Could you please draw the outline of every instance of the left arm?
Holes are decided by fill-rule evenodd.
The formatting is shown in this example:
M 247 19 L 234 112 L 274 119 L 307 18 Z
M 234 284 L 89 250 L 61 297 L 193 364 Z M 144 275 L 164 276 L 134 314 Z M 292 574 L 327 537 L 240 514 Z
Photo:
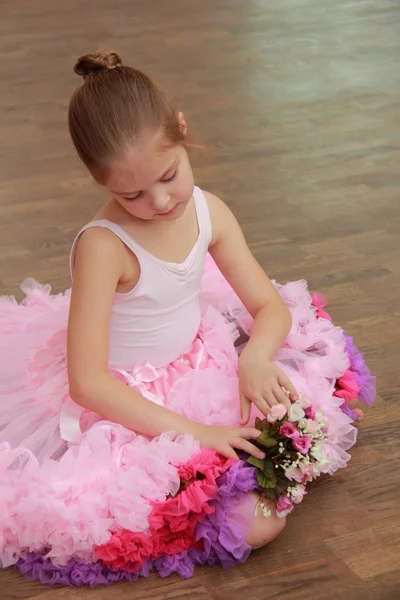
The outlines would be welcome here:
M 289 401 L 282 387 L 291 393 L 292 400 L 296 398 L 296 392 L 285 374 L 271 362 L 276 353 L 285 341 L 291 326 L 291 314 L 268 277 L 256 260 L 249 249 L 237 220 L 227 206 L 214 195 L 206 193 L 211 216 L 213 233 L 209 251 L 220 270 L 254 319 L 249 342 L 241 355 L 239 363 L 239 374 L 241 389 L 242 423 L 247 422 L 250 415 L 250 402 L 254 402 L 263 413 L 267 414 L 272 406 L 279 403 L 288 405 Z

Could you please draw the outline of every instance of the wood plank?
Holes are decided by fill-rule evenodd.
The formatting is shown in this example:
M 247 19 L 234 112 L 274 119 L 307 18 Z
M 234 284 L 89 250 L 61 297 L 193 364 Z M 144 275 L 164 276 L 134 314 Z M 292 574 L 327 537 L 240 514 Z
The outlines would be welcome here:
M 91 3 L 17 0 L 3 8 L 0 26 L 0 148 L 0 293 L 22 296 L 18 286 L 27 275 L 52 284 L 55 293 L 69 287 L 68 252 L 75 234 L 98 209 L 106 197 L 77 160 L 65 125 L 69 96 L 79 81 L 71 70 L 75 57 L 102 46 L 120 50 L 124 61 L 147 71 L 180 101 L 190 127 L 203 150 L 191 152 L 197 184 L 224 198 L 237 216 L 254 253 L 271 277 L 283 282 L 303 278 L 329 296 L 329 309 L 335 320 L 352 334 L 378 377 L 379 397 L 359 427 L 359 439 L 347 469 L 312 486 L 306 499 L 288 520 L 287 528 L 272 545 L 253 554 L 245 564 L 227 572 L 218 567 L 201 567 L 190 581 L 156 578 L 94 590 L 50 587 L 26 581 L 13 569 L 0 571 L 0 600 L 169 599 L 224 600 L 273 598 L 327 600 L 396 600 L 399 596 L 400 474 L 400 307 L 399 100 L 400 12 L 398 0 L 243 2 L 239 0 L 119 0 Z

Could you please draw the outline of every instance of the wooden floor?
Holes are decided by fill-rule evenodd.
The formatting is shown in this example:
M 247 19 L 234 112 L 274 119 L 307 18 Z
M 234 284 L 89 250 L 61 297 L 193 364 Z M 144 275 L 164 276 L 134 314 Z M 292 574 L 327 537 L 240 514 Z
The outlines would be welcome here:
M 13 569 L 0 573 L 0 600 L 121 600 L 125 599 L 268 600 L 392 600 L 400 598 L 400 307 L 400 170 L 399 166 L 400 52 L 400 13 L 398 0 L 118 0 L 81 1 L 18 0 L 3 3 L 0 25 L 0 293 L 18 293 L 18 285 L 27 274 L 52 283 L 55 292 L 69 286 L 67 257 L 73 236 L 105 199 L 76 160 L 66 129 L 67 100 L 78 81 L 71 68 L 77 55 L 103 47 L 119 50 L 126 62 L 145 69 L 179 98 L 189 123 L 206 151 L 193 157 L 198 184 L 227 200 L 239 218 L 254 253 L 271 276 L 283 282 L 306 277 L 311 286 L 329 294 L 331 314 L 356 338 L 378 378 L 380 396 L 360 427 L 359 440 L 349 467 L 335 477 L 321 480 L 289 520 L 287 529 L 273 545 L 254 554 L 244 566 L 230 571 L 202 567 L 191 580 L 152 578 L 109 588 L 70 590 L 25 582 Z

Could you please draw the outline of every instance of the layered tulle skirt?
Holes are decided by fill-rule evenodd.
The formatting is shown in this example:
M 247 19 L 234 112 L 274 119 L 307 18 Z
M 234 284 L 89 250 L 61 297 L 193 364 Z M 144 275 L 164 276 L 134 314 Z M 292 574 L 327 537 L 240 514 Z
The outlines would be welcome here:
M 79 408 L 69 397 L 66 364 L 66 331 L 70 293 L 51 295 L 50 288 L 27 279 L 22 286 L 27 298 L 20 304 L 8 297 L 0 298 L 0 564 L 4 567 L 15 565 L 27 578 L 75 586 L 107 584 L 121 580 L 133 581 L 154 569 L 162 577 L 174 572 L 189 578 L 196 564 L 222 564 L 225 568 L 245 561 L 251 551 L 245 539 L 254 515 L 248 492 L 257 488 L 256 469 L 242 460 L 235 462 L 201 447 L 189 434 L 177 437 L 169 431 L 152 440 Z M 112 373 L 152 401 L 204 424 L 239 426 L 240 408 L 237 371 L 238 357 L 252 327 L 251 317 L 208 256 L 202 287 L 202 322 L 197 336 L 186 353 L 168 366 L 156 370 L 150 363 L 137 364 L 129 371 L 114 369 Z M 347 404 L 355 398 L 371 405 L 375 395 L 375 382 L 355 345 L 324 311 L 325 299 L 319 294 L 310 294 L 304 280 L 276 287 L 292 313 L 292 329 L 274 361 L 285 371 L 297 389 L 308 397 L 314 409 L 324 412 L 329 428 L 328 448 L 330 473 L 347 465 L 349 448 L 356 442 L 355 413 Z M 260 414 L 253 408 L 252 420 Z

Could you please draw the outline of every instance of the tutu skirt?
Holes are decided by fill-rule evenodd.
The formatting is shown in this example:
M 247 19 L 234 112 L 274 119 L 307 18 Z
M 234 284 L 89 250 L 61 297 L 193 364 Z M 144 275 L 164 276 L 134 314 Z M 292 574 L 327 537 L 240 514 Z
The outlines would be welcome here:
M 190 577 L 196 564 L 221 564 L 226 568 L 245 561 L 251 550 L 245 540 L 253 515 L 247 492 L 257 489 L 255 468 L 243 461 L 228 460 L 209 449 L 201 449 L 198 442 L 189 435 L 176 436 L 170 431 L 152 439 L 79 408 L 69 397 L 66 357 L 66 334 L 70 293 L 52 295 L 50 288 L 28 279 L 21 285 L 26 297 L 20 305 L 11 297 L 0 298 L 0 566 L 14 566 L 29 579 L 75 586 L 108 584 L 119 581 L 134 581 L 154 569 L 161 577 L 177 571 L 182 577 Z M 151 400 L 193 420 L 210 425 L 239 425 L 240 411 L 237 358 L 251 331 L 252 318 L 208 256 L 201 289 L 202 319 L 198 335 L 186 353 L 166 367 L 156 369 L 149 363 L 134 365 L 130 371 L 114 370 L 112 374 Z M 349 448 L 356 442 L 355 413 L 347 403 L 357 398 L 371 405 L 375 395 L 375 382 L 355 344 L 324 312 L 325 300 L 321 294 L 310 294 L 304 280 L 275 286 L 292 313 L 292 329 L 273 361 L 287 373 L 298 392 L 304 392 L 315 410 L 324 411 L 329 428 L 329 474 L 347 465 Z M 250 424 L 260 415 L 254 406 Z

